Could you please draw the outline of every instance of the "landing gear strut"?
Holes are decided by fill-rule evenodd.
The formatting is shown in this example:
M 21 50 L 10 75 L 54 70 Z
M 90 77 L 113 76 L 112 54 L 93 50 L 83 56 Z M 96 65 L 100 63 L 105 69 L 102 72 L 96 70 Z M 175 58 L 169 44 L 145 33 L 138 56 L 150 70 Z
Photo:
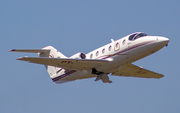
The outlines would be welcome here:
M 92 70 L 92 74 L 96 74 L 97 76 L 98 77 L 94 80 L 97 81 L 102 80 L 103 83 L 112 83 L 112 81 L 110 81 L 108 75 L 107 74 L 102 72 L 98 72 L 94 67 Z

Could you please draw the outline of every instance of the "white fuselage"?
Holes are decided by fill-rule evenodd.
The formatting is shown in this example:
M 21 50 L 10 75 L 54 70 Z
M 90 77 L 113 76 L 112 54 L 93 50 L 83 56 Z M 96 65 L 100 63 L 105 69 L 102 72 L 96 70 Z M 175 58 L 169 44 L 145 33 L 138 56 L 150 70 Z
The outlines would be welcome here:
M 139 38 L 135 40 L 129 40 L 129 35 L 115 41 L 112 40 L 112 42 L 108 44 L 90 52 L 87 54 L 86 55 L 86 59 L 104 59 L 109 61 L 111 61 L 106 64 L 100 67 L 96 68 L 96 70 L 100 72 L 109 73 L 113 71 L 114 70 L 120 69 L 121 66 L 125 64 L 131 63 L 149 55 L 159 50 L 165 46 L 166 46 L 169 39 L 164 37 L 156 36 L 146 36 Z M 82 76 L 86 76 L 93 75 L 91 76 L 94 77 L 96 76 L 92 74 L 92 70 L 71 70 L 67 72 L 64 72 L 64 76 L 66 77 L 63 77 L 57 81 L 53 81 L 56 83 L 61 83 L 74 79 L 78 78 Z

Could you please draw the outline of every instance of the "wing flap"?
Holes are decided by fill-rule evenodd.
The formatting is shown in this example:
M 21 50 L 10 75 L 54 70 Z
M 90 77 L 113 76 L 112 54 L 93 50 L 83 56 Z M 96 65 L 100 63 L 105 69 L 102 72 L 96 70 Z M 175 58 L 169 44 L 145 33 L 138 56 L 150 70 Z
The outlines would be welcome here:
M 20 57 L 22 58 L 18 58 L 17 60 L 28 61 L 28 62 L 40 64 L 53 66 L 58 67 L 64 68 L 67 69 L 76 70 L 89 69 L 101 66 L 107 63 L 108 62 L 110 61 L 104 60 L 100 60 L 96 59 L 98 60 L 94 59 L 96 60 L 90 59 L 74 59 L 58 58 L 50 58 L 34 57 Z
M 128 65 L 123 65 L 119 71 L 116 71 L 112 73 L 112 75 L 117 76 L 132 77 L 148 78 L 156 78 L 158 79 L 164 77 L 164 75 L 153 72 L 142 68 L 131 64 L 126 64 Z

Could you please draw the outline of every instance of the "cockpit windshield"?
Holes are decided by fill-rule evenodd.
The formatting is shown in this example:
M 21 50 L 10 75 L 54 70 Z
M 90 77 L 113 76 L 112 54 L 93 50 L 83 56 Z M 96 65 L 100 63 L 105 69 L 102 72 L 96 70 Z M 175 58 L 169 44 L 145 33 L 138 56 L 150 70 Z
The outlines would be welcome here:
M 134 34 L 133 34 L 129 36 L 129 40 L 131 40 L 132 41 L 137 39 L 141 37 L 148 36 L 147 34 L 143 33 L 136 33 Z

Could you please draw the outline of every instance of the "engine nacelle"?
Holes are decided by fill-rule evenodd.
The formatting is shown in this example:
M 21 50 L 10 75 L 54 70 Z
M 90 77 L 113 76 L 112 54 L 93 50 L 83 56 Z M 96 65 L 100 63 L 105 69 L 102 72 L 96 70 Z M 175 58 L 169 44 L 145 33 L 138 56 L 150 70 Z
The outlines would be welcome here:
M 86 57 L 85 53 L 80 52 L 78 53 L 77 53 L 70 57 L 72 59 L 85 59 Z

